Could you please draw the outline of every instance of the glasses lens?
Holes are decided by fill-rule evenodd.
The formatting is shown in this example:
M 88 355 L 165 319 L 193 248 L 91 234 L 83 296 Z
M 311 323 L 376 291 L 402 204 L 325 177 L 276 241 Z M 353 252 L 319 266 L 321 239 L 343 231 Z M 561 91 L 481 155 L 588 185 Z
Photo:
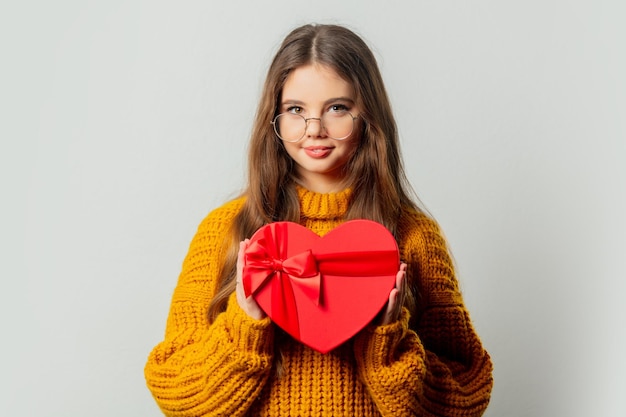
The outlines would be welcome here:
M 346 111 L 337 111 L 335 112 L 326 112 L 322 118 L 322 123 L 329 137 L 336 140 L 343 140 L 348 138 L 352 133 L 354 126 L 354 119 L 350 113 Z
M 279 138 L 287 142 L 297 142 L 305 135 L 306 129 L 306 120 L 301 115 L 289 113 L 283 113 L 275 117 L 274 124 L 274 129 Z

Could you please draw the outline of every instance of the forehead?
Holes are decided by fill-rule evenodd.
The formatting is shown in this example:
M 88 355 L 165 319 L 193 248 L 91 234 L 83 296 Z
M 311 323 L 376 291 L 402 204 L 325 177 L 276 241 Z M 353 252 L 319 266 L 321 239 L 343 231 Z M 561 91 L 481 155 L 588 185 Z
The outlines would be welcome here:
M 316 64 L 308 64 L 310 65 L 301 66 L 290 72 L 285 82 L 282 93 L 282 101 L 295 100 L 313 103 L 326 101 L 333 98 L 341 97 L 354 99 L 354 91 L 350 83 L 345 80 L 333 69 L 327 66 Z

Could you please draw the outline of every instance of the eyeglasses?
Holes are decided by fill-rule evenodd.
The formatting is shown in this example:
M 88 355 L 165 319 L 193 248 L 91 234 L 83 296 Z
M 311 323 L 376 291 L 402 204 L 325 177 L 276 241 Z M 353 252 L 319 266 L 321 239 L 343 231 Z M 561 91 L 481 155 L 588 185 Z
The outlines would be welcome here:
M 351 135 L 354 129 L 355 121 L 359 116 L 355 117 L 347 111 L 330 111 L 323 114 L 321 118 L 306 118 L 300 114 L 292 113 L 282 113 L 276 116 L 271 123 L 277 136 L 283 141 L 293 143 L 297 142 L 304 137 L 310 120 L 316 120 L 320 122 L 322 128 L 331 139 L 338 140 L 345 140 Z

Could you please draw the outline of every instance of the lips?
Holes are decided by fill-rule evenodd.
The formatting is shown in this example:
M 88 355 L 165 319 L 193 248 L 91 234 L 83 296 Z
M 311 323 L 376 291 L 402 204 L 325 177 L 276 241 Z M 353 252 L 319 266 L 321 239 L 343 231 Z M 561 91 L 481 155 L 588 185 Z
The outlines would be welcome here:
M 331 153 L 333 148 L 332 147 L 316 146 L 310 146 L 312 147 L 308 147 L 304 148 L 305 153 L 310 157 L 315 158 L 323 158 L 327 156 Z

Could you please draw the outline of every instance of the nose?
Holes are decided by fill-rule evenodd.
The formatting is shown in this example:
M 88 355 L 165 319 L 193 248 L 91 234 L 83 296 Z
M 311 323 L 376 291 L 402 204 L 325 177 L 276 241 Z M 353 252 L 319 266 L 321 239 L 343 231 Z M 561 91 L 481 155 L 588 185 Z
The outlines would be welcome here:
M 324 129 L 322 125 L 322 121 L 321 118 L 305 118 L 306 124 L 306 135 L 309 137 L 319 137 L 324 135 Z

